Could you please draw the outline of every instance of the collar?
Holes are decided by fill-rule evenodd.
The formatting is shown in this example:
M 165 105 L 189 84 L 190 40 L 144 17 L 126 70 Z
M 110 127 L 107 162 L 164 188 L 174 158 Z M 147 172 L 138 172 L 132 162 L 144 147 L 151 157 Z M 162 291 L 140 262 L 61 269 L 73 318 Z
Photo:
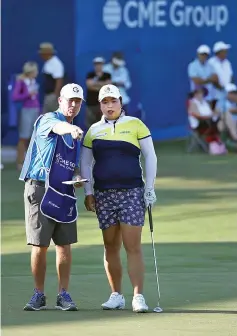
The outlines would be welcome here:
M 221 63 L 221 64 L 225 62 L 226 61 L 226 57 L 225 59 L 220 59 L 218 56 L 214 56 L 216 61 L 219 63 Z
M 64 115 L 60 110 L 57 110 L 55 111 L 58 117 L 61 121 L 66 121 L 66 119 Z
M 125 116 L 125 111 L 123 110 L 121 110 L 121 113 L 119 117 L 115 120 L 107 120 L 104 116 L 104 114 L 101 119 L 101 123 L 107 123 L 111 122 L 112 123 L 113 121 L 114 125 L 117 121 Z

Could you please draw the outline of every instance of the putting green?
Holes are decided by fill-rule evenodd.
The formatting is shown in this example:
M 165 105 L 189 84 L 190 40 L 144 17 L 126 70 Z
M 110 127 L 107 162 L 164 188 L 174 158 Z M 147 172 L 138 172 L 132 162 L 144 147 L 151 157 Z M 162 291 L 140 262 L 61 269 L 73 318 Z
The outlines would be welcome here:
M 59 312 L 53 310 L 57 292 L 57 280 L 55 270 L 55 255 L 53 246 L 49 247 L 46 286 L 47 304 L 50 310 L 46 312 L 25 312 L 21 309 L 31 296 L 33 287 L 29 264 L 30 260 L 30 248 L 25 245 L 23 199 L 23 183 L 17 181 L 18 174 L 12 165 L 6 165 L 2 175 L 2 326 L 4 335 L 19 336 L 40 335 L 44 332 L 48 335 L 102 335 L 106 336 L 131 335 L 143 336 L 147 333 L 164 336 L 223 335 L 233 336 L 237 335 L 237 260 L 236 256 L 237 246 L 237 189 L 236 176 L 237 158 L 235 154 L 222 157 L 212 157 L 200 154 L 187 155 L 183 151 L 183 143 L 157 145 L 159 175 L 156 182 L 158 201 L 153 211 L 154 221 L 154 233 L 158 260 L 163 313 L 135 314 L 131 312 L 132 293 L 126 270 L 124 250 L 122 254 L 124 269 L 124 281 L 123 290 L 127 303 L 125 311 L 100 311 L 100 304 L 108 298 L 109 290 L 103 268 L 103 247 L 101 243 L 101 236 L 95 216 L 84 211 L 82 190 L 78 192 L 79 200 L 78 204 L 80 215 L 78 222 L 79 243 L 73 246 L 73 264 L 70 291 L 74 300 L 79 304 L 80 312 Z M 149 229 L 147 221 L 143 234 L 143 243 L 146 268 L 145 297 L 151 309 L 157 305 L 156 287 Z

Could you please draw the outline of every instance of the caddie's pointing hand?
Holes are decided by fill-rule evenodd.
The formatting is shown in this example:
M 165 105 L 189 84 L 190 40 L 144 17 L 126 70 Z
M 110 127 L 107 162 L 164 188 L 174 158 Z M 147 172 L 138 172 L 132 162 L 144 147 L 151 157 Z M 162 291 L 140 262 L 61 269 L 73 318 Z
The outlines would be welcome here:
M 71 125 L 72 127 L 71 132 L 71 136 L 72 134 L 73 139 L 80 139 L 78 140 L 82 139 L 83 135 L 83 132 L 81 128 L 75 125 Z

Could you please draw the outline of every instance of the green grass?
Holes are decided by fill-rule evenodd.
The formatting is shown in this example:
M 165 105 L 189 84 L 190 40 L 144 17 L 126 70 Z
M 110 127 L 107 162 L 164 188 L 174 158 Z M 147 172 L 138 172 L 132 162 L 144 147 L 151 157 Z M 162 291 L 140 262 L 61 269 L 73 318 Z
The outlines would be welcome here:
M 19 336 L 40 335 L 44 332 L 48 335 L 103 335 L 107 336 L 128 335 L 142 336 L 147 333 L 163 336 L 224 335 L 233 336 L 237 334 L 237 189 L 236 175 L 237 155 L 231 155 L 220 157 L 212 157 L 201 154 L 185 155 L 182 143 L 157 145 L 157 149 L 159 174 L 156 183 L 158 202 L 153 212 L 154 220 L 154 233 L 158 258 L 163 314 L 153 314 L 137 315 L 131 312 L 132 290 L 124 268 L 124 294 L 127 300 L 127 310 L 107 312 L 100 310 L 100 305 L 110 294 L 103 268 L 103 247 L 95 216 L 84 211 L 82 190 L 78 192 L 80 216 L 78 220 L 78 228 L 79 242 L 73 246 L 73 263 L 70 289 L 74 300 L 80 305 L 80 312 L 59 312 L 52 309 L 46 312 L 25 312 L 21 309 L 31 295 L 33 286 L 29 265 L 30 259 L 30 248 L 25 245 L 23 196 L 23 183 L 17 181 L 18 174 L 12 165 L 7 166 L 2 174 L 2 327 L 5 335 Z M 145 295 L 151 309 L 157 305 L 153 259 L 148 222 L 143 231 L 143 242 L 146 270 Z M 53 308 L 57 291 L 57 280 L 55 272 L 55 258 L 54 247 L 50 246 L 48 256 L 48 264 L 46 284 L 46 292 L 49 306 Z M 122 251 L 123 262 L 125 267 L 126 254 Z

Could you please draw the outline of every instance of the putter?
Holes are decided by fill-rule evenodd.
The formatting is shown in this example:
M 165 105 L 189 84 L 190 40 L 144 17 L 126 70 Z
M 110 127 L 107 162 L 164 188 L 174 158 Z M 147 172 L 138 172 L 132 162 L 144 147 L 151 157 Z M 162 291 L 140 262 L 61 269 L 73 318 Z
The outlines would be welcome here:
M 151 205 L 149 205 L 148 208 L 149 223 L 151 236 L 152 244 L 153 253 L 154 259 L 155 272 L 156 276 L 157 292 L 158 300 L 158 304 L 153 310 L 153 312 L 160 313 L 164 310 L 160 307 L 160 297 L 161 299 L 160 292 L 159 281 L 158 272 L 157 263 L 155 247 L 154 241 L 153 228 L 153 221 L 152 216 Z

